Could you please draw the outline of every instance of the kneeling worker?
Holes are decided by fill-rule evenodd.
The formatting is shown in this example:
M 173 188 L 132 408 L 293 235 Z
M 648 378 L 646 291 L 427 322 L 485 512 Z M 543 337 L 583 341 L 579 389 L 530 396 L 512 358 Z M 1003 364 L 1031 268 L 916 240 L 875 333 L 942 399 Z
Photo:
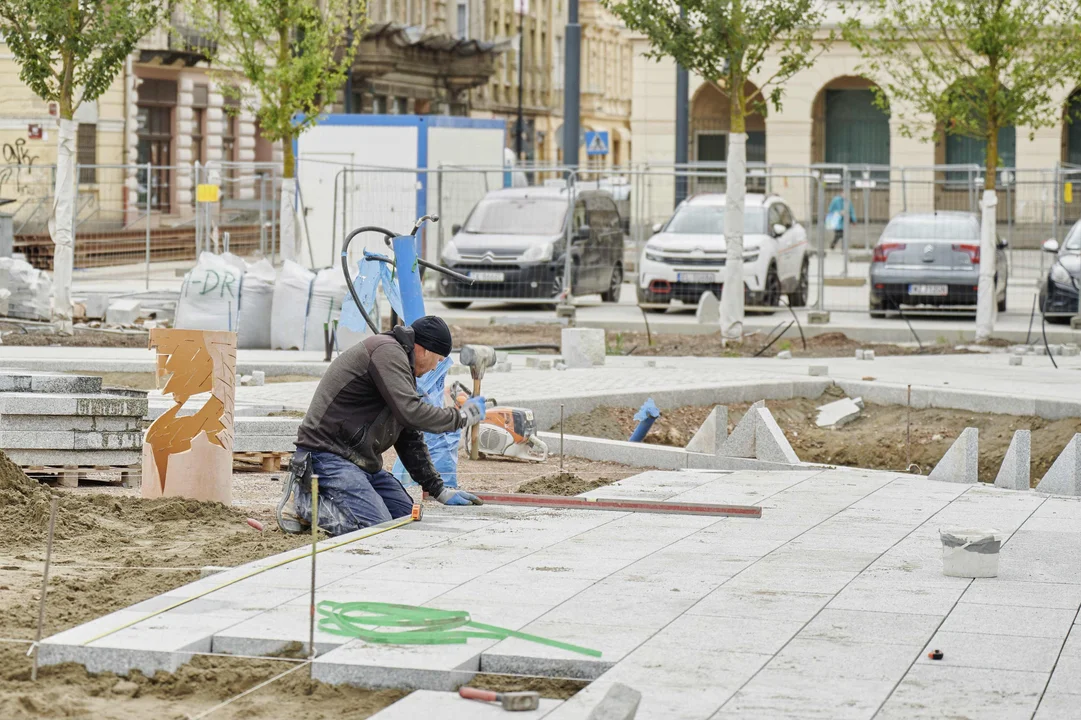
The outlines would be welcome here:
M 420 431 L 439 433 L 470 427 L 480 422 L 485 414 L 484 398 L 473 398 L 461 409 L 435 407 L 424 402 L 416 389 L 416 379 L 434 368 L 452 349 L 451 331 L 441 318 L 425 315 L 409 327 L 397 326 L 387 333 L 372 336 L 343 352 L 328 367 L 299 428 L 290 476 L 279 507 L 279 524 L 286 530 L 302 532 L 301 524 L 282 518 L 281 511 L 295 489 L 295 514 L 308 524 L 311 520 L 310 476 L 314 473 L 319 479 L 319 526 L 334 536 L 410 514 L 414 502 L 395 477 L 383 469 L 382 454 L 393 445 L 409 474 L 427 493 L 445 505 L 480 505 L 483 501 L 468 492 L 445 487 L 432 462 Z

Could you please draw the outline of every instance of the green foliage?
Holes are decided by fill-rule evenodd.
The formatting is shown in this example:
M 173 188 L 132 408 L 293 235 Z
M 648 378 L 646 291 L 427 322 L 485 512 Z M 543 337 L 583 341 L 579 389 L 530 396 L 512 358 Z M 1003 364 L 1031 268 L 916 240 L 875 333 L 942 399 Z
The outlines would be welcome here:
M 6 43 L 20 67 L 20 79 L 42 100 L 59 102 L 62 118 L 71 119 L 75 110 L 83 101 L 94 101 L 107 90 L 140 39 L 156 26 L 162 4 L 157 0 L 0 0 L 0 26 Z
M 844 23 L 843 35 L 864 55 L 863 71 L 876 81 L 877 104 L 886 109 L 887 101 L 903 135 L 925 139 L 939 138 L 943 133 L 987 139 L 989 149 L 994 149 L 999 128 L 1021 125 L 1032 130 L 1058 123 L 1062 110 L 1051 93 L 1062 84 L 1074 85 L 1081 69 L 1081 5 L 1074 0 L 885 0 L 862 0 L 851 3 L 851 18 Z M 992 175 L 998 158 L 988 154 L 988 175 Z
M 601 0 L 603 4 L 633 30 L 643 33 L 653 46 L 648 56 L 656 59 L 671 57 L 683 67 L 729 92 L 737 88 L 731 112 L 741 131 L 743 118 L 756 112 L 765 112 L 767 103 L 780 110 L 784 83 L 800 71 L 810 67 L 832 42 L 833 33 L 818 33 L 825 15 L 821 0 L 684 0 L 680 4 L 645 0 Z M 776 67 L 770 67 L 769 74 L 760 78 L 767 55 L 777 59 Z M 744 93 L 744 81 L 753 78 L 759 88 Z
M 252 111 L 268 140 L 284 142 L 286 156 L 286 177 L 293 176 L 291 140 L 315 124 L 325 105 L 333 100 L 345 80 L 364 32 L 366 6 L 363 0 L 208 0 L 204 2 L 192 2 L 191 15 L 201 30 L 217 42 L 218 47 L 213 60 L 217 82 L 223 93 L 240 101 Z M 237 75 L 246 78 L 250 84 L 250 91 L 237 84 Z

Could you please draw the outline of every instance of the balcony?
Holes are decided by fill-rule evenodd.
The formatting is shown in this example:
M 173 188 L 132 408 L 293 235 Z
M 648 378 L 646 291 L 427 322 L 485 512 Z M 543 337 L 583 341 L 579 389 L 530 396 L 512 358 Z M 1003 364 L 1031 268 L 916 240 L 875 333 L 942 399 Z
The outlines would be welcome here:
M 139 62 L 169 66 L 180 65 L 190 67 L 202 62 L 208 63 L 216 52 L 217 43 L 198 29 L 195 22 L 181 9 L 173 9 L 164 23 L 139 41 Z

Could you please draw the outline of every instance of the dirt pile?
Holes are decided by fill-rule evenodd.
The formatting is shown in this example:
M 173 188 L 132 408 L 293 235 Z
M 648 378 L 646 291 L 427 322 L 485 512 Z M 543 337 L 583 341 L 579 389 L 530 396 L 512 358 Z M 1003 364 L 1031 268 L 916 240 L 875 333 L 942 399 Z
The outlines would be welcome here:
M 909 413 L 905 407 L 868 404 L 858 420 L 837 430 L 818 428 L 815 424 L 818 406 L 844 396 L 838 388 L 832 388 L 815 399 L 798 398 L 784 401 L 767 401 L 767 405 L 802 461 L 886 470 L 904 470 L 909 463 L 915 463 L 925 475 L 939 461 L 965 427 L 978 427 L 980 445 L 979 476 L 982 481 L 993 482 L 1016 429 L 1032 430 L 1032 476 L 1034 485 L 1043 476 L 1073 435 L 1081 430 L 1081 419 L 1071 418 L 1051 421 L 1036 417 L 973 413 L 968 411 L 944 409 L 911 409 L 911 441 L 905 440 Z M 632 418 L 637 409 L 625 407 L 602 407 L 566 418 L 564 426 L 567 433 L 625 441 L 638 423 Z M 687 406 L 663 411 L 644 442 L 684 447 L 713 408 L 708 406 Z M 729 432 L 750 407 L 747 403 L 728 405 Z
M 518 487 L 517 492 L 528 494 L 574 496 L 610 484 L 615 481 L 607 478 L 585 479 L 575 474 L 564 472 L 545 476 L 526 482 Z

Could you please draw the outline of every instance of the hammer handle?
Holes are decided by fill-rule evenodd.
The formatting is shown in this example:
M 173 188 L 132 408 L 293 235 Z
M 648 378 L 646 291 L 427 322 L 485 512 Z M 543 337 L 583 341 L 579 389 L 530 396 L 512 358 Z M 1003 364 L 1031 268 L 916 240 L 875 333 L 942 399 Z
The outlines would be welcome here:
M 464 686 L 459 688 L 459 694 L 462 698 L 494 702 L 498 700 L 498 696 L 496 692 Z
M 470 460 L 478 460 L 479 456 L 479 423 L 471 427 L 470 451 Z M 480 396 L 481 382 L 478 377 L 473 380 L 473 396 L 476 397 Z

